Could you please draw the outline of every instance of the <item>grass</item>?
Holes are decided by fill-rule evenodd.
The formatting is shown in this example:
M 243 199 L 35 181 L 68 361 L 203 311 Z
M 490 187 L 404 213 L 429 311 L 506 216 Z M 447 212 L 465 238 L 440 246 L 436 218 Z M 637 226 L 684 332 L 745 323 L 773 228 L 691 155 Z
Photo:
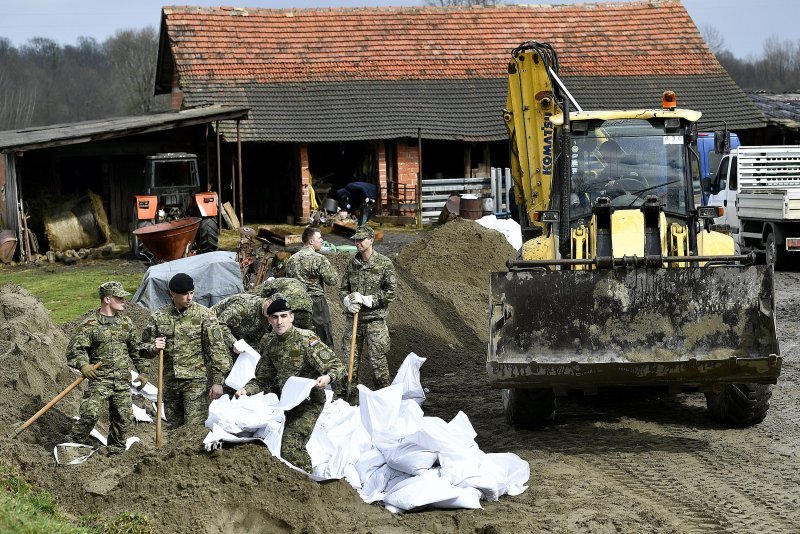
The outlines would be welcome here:
M 110 520 L 98 515 L 87 515 L 73 521 L 58 512 L 53 498 L 47 493 L 27 483 L 16 473 L 5 467 L 0 467 L 0 485 L 3 490 L 0 494 L 0 532 L 11 534 L 41 534 L 150 534 L 154 531 L 147 518 L 138 514 L 122 514 Z
M 116 262 L 100 261 L 51 270 L 37 267 L 0 267 L 0 285 L 7 282 L 12 282 L 24 288 L 41 300 L 57 324 L 63 324 L 80 316 L 89 310 L 97 308 L 99 304 L 97 289 L 102 283 L 112 280 L 120 281 L 125 289 L 133 293 L 143 279 L 143 273 L 132 273 L 122 272 Z

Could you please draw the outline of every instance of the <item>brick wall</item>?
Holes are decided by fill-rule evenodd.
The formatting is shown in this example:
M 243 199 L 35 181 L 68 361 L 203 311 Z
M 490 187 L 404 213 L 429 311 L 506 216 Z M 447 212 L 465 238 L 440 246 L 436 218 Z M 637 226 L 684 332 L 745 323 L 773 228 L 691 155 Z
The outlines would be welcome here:
M 300 194 L 301 204 L 300 223 L 304 224 L 310 222 L 310 175 L 309 168 L 308 145 L 304 143 L 300 145 L 299 149 L 300 153 L 299 155 L 301 170 L 301 183 Z
M 387 184 L 387 173 L 386 150 L 386 141 L 379 141 L 377 148 L 378 172 L 378 183 L 381 196 L 380 203 L 381 206 L 385 204 L 387 199 L 387 192 L 386 188 Z
M 401 140 L 397 144 L 397 163 L 398 167 L 397 171 L 397 180 L 399 184 L 404 184 L 411 187 L 416 187 L 418 183 L 419 161 L 419 156 L 418 147 L 415 141 L 410 145 L 408 141 Z

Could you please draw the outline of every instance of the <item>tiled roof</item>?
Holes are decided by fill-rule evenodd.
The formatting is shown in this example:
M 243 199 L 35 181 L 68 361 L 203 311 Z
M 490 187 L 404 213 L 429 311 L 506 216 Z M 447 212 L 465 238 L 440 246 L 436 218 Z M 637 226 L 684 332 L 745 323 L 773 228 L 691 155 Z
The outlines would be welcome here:
M 503 78 L 511 49 L 530 39 L 551 43 L 560 55 L 561 75 L 608 76 L 714 74 L 723 72 L 679 0 L 662 0 L 653 2 L 453 8 L 435 7 L 304 9 L 273 9 L 164 7 L 163 12 L 171 46 L 182 80 L 207 79 L 271 82 L 371 79 L 430 79 Z
M 211 102 L 224 102 L 229 105 L 251 107 L 250 118 L 241 123 L 242 141 L 304 142 L 351 141 L 374 139 L 416 138 L 418 128 L 425 139 L 482 141 L 507 139 L 501 111 L 506 104 L 506 79 L 473 79 L 468 80 L 393 80 L 337 82 L 312 82 L 289 84 L 229 84 L 212 82 L 197 84 L 186 95 L 188 105 L 201 105 Z M 743 129 L 762 124 L 760 112 L 752 103 L 744 107 L 734 102 L 726 108 L 727 96 L 742 93 L 729 77 L 720 75 L 695 76 L 629 77 L 568 77 L 563 79 L 583 109 L 634 109 L 659 107 L 664 88 L 675 90 L 680 106 L 704 112 L 702 121 L 726 120 L 731 129 Z M 236 132 L 230 123 L 220 128 L 226 139 L 235 139 Z M 603 95 L 614 95 L 613 101 Z
M 679 94 L 679 105 L 704 112 L 704 119 L 724 119 L 733 130 L 764 126 L 762 113 L 733 82 L 708 49 L 681 3 L 675 0 L 630 3 L 446 8 L 255 9 L 167 7 L 164 11 L 156 88 L 160 92 L 170 91 L 174 67 L 187 105 L 221 103 L 251 107 L 250 119 L 241 122 L 243 141 L 313 142 L 416 137 L 418 127 L 424 138 L 481 141 L 507 138 L 500 114 L 506 98 L 506 71 L 511 49 L 530 39 L 552 43 L 559 55 L 560 75 L 585 109 L 617 109 L 659 106 L 661 93 L 670 88 Z

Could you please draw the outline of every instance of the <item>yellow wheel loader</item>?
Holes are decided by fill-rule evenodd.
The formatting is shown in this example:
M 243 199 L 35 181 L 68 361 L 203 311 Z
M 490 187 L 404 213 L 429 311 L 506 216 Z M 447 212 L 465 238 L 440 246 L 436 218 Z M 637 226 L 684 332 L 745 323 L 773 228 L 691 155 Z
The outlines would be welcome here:
M 508 98 L 504 116 L 511 140 L 514 189 L 525 240 L 519 258 L 508 261 L 508 271 L 490 273 L 490 334 L 487 368 L 493 386 L 502 390 L 506 417 L 513 426 L 536 427 L 553 421 L 558 397 L 577 392 L 591 394 L 608 387 L 662 387 L 672 393 L 692 391 L 705 393 L 711 415 L 728 426 L 746 426 L 762 422 L 768 410 L 772 386 L 779 377 L 782 361 L 776 336 L 773 273 L 771 266 L 754 264 L 753 255 L 735 255 L 732 237 L 709 229 L 720 208 L 698 206 L 696 138 L 700 112 L 677 108 L 675 93 L 665 91 L 660 108 L 623 111 L 582 111 L 559 79 L 556 53 L 548 43 L 525 42 L 513 51 L 508 70 Z

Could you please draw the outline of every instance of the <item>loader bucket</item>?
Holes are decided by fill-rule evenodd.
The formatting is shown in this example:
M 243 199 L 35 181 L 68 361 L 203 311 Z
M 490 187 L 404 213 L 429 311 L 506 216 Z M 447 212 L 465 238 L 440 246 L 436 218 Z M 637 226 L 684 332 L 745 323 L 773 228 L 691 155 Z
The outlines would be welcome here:
M 674 268 L 496 272 L 490 274 L 490 336 L 487 368 L 494 386 L 502 388 L 529 387 L 584 388 L 607 385 L 700 385 L 747 382 L 775 383 L 779 374 L 781 362 L 775 327 L 773 271 L 770 267 L 754 265 Z

